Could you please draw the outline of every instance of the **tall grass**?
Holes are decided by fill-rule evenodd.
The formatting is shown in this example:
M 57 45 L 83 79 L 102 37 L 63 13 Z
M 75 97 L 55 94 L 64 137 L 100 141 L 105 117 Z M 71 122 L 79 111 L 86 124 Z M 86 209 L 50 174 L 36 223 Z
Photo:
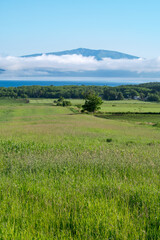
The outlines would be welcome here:
M 142 125 L 138 126 L 133 123 L 123 123 L 118 121 L 102 119 L 87 115 L 66 115 L 61 109 L 47 106 L 46 119 L 42 113 L 46 113 L 46 106 L 36 106 L 36 116 L 30 112 L 31 105 L 12 108 L 13 114 L 7 121 L 1 122 L 0 135 L 0 239 L 68 239 L 145 239 L 160 239 L 160 166 L 159 129 L 146 127 Z M 21 110 L 25 112 L 23 117 L 21 114 Z M 107 139 L 113 139 L 108 143 Z

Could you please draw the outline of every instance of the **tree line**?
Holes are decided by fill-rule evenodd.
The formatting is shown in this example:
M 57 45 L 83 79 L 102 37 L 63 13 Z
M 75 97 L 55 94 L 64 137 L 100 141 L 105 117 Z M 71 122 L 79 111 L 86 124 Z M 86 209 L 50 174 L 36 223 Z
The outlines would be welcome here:
M 88 94 L 93 93 L 101 97 L 102 99 L 107 100 L 114 100 L 133 99 L 137 99 L 145 101 L 160 101 L 160 83 L 145 83 L 147 84 L 131 85 L 124 85 L 115 87 L 103 86 L 94 86 L 96 85 L 88 86 L 84 85 L 78 86 L 74 85 L 68 86 L 52 86 L 54 85 L 48 86 L 37 86 L 39 85 L 31 86 L 9 87 L 8 88 L 4 87 L 0 87 L 0 97 L 19 98 L 51 98 L 55 99 L 58 98 L 63 97 L 66 99 L 84 99 Z

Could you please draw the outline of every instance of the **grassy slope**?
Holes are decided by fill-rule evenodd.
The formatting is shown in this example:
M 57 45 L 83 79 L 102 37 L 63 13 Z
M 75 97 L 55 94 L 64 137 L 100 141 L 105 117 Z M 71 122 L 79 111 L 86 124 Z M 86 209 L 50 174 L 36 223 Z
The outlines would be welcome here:
M 113 239 L 160 239 L 160 204 L 159 183 L 160 163 L 159 159 L 160 153 L 160 133 L 158 128 L 138 125 L 133 122 L 126 122 L 97 118 L 91 115 L 73 115 L 69 108 L 57 107 L 46 105 L 16 103 L 0 102 L 0 113 L 0 239 L 7 239 Z M 111 143 L 106 139 L 112 139 Z

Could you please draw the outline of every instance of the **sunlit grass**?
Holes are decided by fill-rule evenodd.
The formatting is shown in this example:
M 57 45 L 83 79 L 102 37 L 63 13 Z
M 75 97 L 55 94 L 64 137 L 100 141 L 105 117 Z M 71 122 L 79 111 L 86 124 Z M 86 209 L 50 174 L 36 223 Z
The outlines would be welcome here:
M 152 126 L 138 125 L 133 121 L 126 121 L 97 118 L 92 115 L 82 114 L 74 115 L 70 108 L 54 107 L 50 105 L 24 104 L 20 107 L 18 103 L 10 104 L 5 103 L 0 106 L 0 231 L 0 239 L 58 239 L 119 239 L 123 240 L 134 239 L 160 239 L 160 134 L 160 130 Z
M 133 100 L 114 101 L 106 101 L 104 100 L 100 111 L 109 112 L 148 112 L 160 112 L 160 103 L 142 102 L 143 101 Z M 48 104 L 52 105 L 54 100 L 55 99 L 31 99 L 30 102 L 31 104 L 38 105 L 43 104 L 41 105 Z M 70 99 L 72 105 L 82 104 L 82 105 L 84 104 L 84 100 L 82 99 Z

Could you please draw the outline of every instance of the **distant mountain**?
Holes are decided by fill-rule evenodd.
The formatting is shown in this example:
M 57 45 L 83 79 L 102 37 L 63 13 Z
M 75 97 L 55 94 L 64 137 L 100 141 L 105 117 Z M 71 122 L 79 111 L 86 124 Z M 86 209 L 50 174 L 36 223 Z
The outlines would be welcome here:
M 36 65 L 32 67 L 32 62 L 28 61 L 27 63 L 28 65 L 28 69 L 23 69 L 14 71 L 10 71 L 6 70 L 5 72 L 4 71 L 3 69 L 0 69 L 0 74 L 7 73 L 11 75 L 18 74 L 18 76 L 26 76 L 30 75 L 36 77 L 36 76 L 51 77 L 131 77 L 160 77 L 160 72 L 156 73 L 132 71 L 129 69 L 125 70 L 121 69 L 117 70 L 111 69 L 106 69 L 106 70 L 102 68 L 93 70 L 83 70 L 83 68 L 80 70 L 74 71 L 74 66 L 72 71 L 72 67 L 67 69 L 67 67 L 63 69 L 63 63 L 62 65 L 62 69 L 58 67 L 59 68 L 56 68 L 56 64 L 54 63 L 52 68 L 52 65 L 49 65 L 49 67 L 45 66 L 46 65 L 40 67 Z M 69 50 L 57 52 L 53 52 L 45 53 L 46 55 L 54 55 L 58 56 L 67 55 L 71 55 L 75 54 L 77 55 L 81 55 L 85 57 L 94 57 L 97 61 L 101 61 L 103 58 L 120 59 L 128 59 L 130 60 L 135 59 L 139 59 L 139 57 L 119 52 L 115 51 L 103 50 L 95 50 L 83 48 L 79 48 L 77 49 Z M 29 55 L 21 56 L 23 58 L 27 58 L 31 57 L 33 58 L 38 56 L 42 56 L 44 53 L 39 53 L 37 54 L 33 54 Z M 113 63 L 111 64 L 114 64 L 114 60 Z M 87 60 L 86 63 L 87 65 Z
M 45 53 L 47 55 L 55 55 L 59 56 L 66 55 L 71 55 L 75 54 L 85 56 L 83 57 L 88 57 L 92 56 L 96 58 L 94 59 L 101 60 L 104 58 L 119 59 L 138 59 L 139 57 L 123 53 L 115 51 L 103 50 L 94 50 L 83 48 L 77 48 L 79 49 L 68 50 L 64 51 L 56 52 Z M 39 54 L 26 55 L 21 57 L 35 57 L 40 56 L 44 53 L 38 53 Z

